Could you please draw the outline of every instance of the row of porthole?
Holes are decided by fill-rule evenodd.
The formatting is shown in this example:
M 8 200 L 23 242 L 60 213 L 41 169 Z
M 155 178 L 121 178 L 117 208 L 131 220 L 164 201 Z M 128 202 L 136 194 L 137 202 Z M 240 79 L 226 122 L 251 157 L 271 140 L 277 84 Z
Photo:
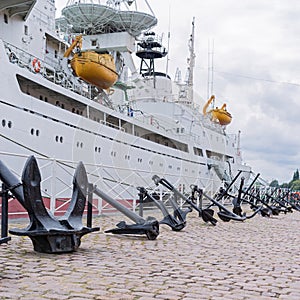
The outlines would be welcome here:
M 4 120 L 6 119 L 2 119 L 2 126 L 5 127 L 7 126 L 8 128 L 12 128 L 12 121 L 8 120 L 10 121 Z
M 8 129 L 12 127 L 12 122 L 10 121 L 6 121 L 4 118 L 2 121 L 2 125 L 4 128 L 7 124 Z M 33 135 L 39 136 L 40 132 L 39 129 L 37 129 L 31 128 L 30 132 L 32 136 Z M 55 139 L 56 143 L 57 142 L 63 143 L 63 137 L 61 136 L 56 136 Z M 77 147 L 83 148 L 83 142 L 77 142 Z M 95 152 L 101 153 L 101 148 L 99 147 L 95 147 Z M 111 153 L 112 156 L 116 157 L 116 153 L 117 152 L 113 151 Z M 129 155 L 125 155 L 125 159 L 127 160 L 131 159 Z M 138 158 L 138 162 L 140 163 L 142 162 L 142 158 Z M 149 165 L 153 165 L 153 161 L 149 161 Z M 160 167 L 163 167 L 163 165 L 164 164 L 160 163 Z M 172 165 L 169 165 L 169 168 L 172 169 Z M 180 170 L 179 166 L 176 170 Z M 185 169 L 185 173 L 186 172 L 189 170 Z M 194 174 L 194 169 L 193 172 Z
M 56 143 L 57 142 L 63 143 L 63 137 L 61 136 L 56 136 L 55 139 Z
M 58 99 L 55 103 L 55 106 L 58 106 L 62 108 L 63 109 L 65 109 L 65 107 L 64 103 L 60 103 L 60 102 Z M 83 112 L 77 109 L 73 108 L 72 109 L 72 113 L 77 113 L 75 114 L 82 115 L 83 113 Z M 39 99 L 44 101 L 47 102 L 48 102 L 48 98 L 45 96 L 44 98 L 41 94 Z
M 32 129 L 30 131 L 31 135 L 34 135 L 39 136 L 40 132 L 39 129 L 30 128 Z

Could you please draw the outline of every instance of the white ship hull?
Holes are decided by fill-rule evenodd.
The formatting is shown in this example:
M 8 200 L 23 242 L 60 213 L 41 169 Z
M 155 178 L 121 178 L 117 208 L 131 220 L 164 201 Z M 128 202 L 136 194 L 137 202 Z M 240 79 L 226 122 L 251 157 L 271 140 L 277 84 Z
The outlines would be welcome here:
M 19 178 L 28 155 L 36 155 L 42 174 L 42 192 L 44 196 L 53 199 L 50 205 L 52 211 L 56 210 L 55 198 L 69 198 L 74 169 L 80 160 L 84 163 L 88 173 L 89 181 L 119 199 L 130 199 L 135 201 L 138 197 L 137 186 L 155 187 L 151 176 L 156 175 L 166 178 L 182 191 L 190 193 L 190 185 L 195 184 L 213 195 L 226 180 L 230 181 L 238 171 L 243 171 L 242 176 L 247 179 L 250 175 L 250 168 L 242 163 L 238 150 L 237 139 L 227 135 L 219 125 L 209 124 L 208 120 L 197 118 L 193 111 L 193 107 L 182 108 L 180 103 L 156 96 L 146 97 L 143 91 L 150 89 L 146 82 L 143 89 L 132 90 L 131 96 L 135 100 L 130 103 L 134 110 L 133 114 L 124 113 L 121 109 L 112 109 L 106 105 L 85 96 L 89 91 L 89 85 L 79 86 L 80 91 L 75 86 L 70 87 L 58 80 L 53 80 L 48 74 L 49 69 L 46 57 L 42 56 L 34 45 L 35 41 L 13 45 L 15 37 L 11 39 L 3 30 L 0 42 L 0 70 L 1 86 L 0 109 L 0 158 Z M 44 68 L 37 71 L 31 63 L 36 56 Z M 164 85 L 166 78 L 157 78 L 157 87 L 151 92 L 156 93 L 160 90 L 159 84 Z M 27 23 L 34 20 L 39 13 L 33 7 L 32 16 Z M 29 64 L 25 65 L 22 57 L 26 57 Z M 35 4 L 39 8 L 43 0 Z M 24 25 L 22 20 L 13 20 Z M 12 51 L 17 58 L 10 57 Z M 4 10 L 1 17 L 8 12 Z M 118 92 L 113 97 L 117 98 Z M 35 29 L 31 27 L 33 34 Z

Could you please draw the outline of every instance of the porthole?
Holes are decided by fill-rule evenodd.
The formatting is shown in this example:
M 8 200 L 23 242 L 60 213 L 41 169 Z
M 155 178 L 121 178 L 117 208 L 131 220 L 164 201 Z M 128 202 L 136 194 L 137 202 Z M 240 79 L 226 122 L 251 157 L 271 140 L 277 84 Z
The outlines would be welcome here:
M 34 135 L 34 129 L 32 127 L 30 131 L 31 135 Z
M 9 127 L 7 128 L 12 128 L 12 121 L 8 121 L 7 126 Z
M 2 126 L 5 127 L 6 125 L 6 120 L 3 119 L 2 122 Z

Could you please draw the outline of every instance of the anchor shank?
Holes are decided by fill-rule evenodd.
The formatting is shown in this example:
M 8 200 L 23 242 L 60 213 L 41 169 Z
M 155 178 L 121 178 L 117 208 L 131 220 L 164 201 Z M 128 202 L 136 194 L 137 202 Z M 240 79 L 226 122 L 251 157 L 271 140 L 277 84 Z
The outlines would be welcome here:
M 5 185 L 8 188 L 15 186 L 15 188 L 11 189 L 11 193 L 15 196 L 22 206 L 26 209 L 24 199 L 23 187 L 22 187 L 20 182 L 14 174 L 6 167 L 4 163 L 0 160 L 0 179 Z M 19 186 L 16 185 L 21 185 Z
M 124 214 L 126 216 L 133 221 L 138 224 L 142 224 L 145 223 L 145 220 L 141 217 L 132 211 L 127 208 L 116 200 L 112 198 L 99 189 L 95 187 L 93 192 L 97 195 L 103 199 L 108 203 Z

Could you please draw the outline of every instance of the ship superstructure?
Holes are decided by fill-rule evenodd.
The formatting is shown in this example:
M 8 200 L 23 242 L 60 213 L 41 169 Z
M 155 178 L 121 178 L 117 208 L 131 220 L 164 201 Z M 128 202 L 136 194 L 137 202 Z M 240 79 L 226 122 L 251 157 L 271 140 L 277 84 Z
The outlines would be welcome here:
M 42 186 L 45 197 L 64 197 L 70 174 L 78 161 L 83 161 L 88 172 L 90 181 L 117 193 L 120 199 L 133 198 L 134 191 L 127 189 L 148 183 L 154 174 L 165 177 L 182 190 L 188 190 L 190 184 L 196 184 L 213 193 L 241 169 L 245 178 L 250 176 L 250 168 L 242 163 L 236 135 L 226 135 L 225 128 L 219 121 L 201 113 L 202 109 L 193 102 L 193 66 L 195 57 L 193 48 L 194 26 L 190 40 L 189 78 L 185 83 L 172 81 L 169 75 L 156 70 L 156 60 L 165 58 L 167 52 L 162 43 L 162 39 L 151 32 L 157 21 L 147 1 L 87 1 L 69 1 L 62 11 L 62 17 L 55 20 L 55 4 L 53 0 L 22 1 L 2 1 L 0 8 L 0 31 L 1 91 L 0 157 L 19 174 L 28 155 L 36 155 L 39 159 L 46 179 Z M 134 52 L 140 60 L 140 65 L 136 66 L 133 56 Z M 138 11 L 142 2 L 146 11 Z M 61 178 L 54 185 L 53 176 Z M 56 204 L 52 203 L 50 208 L 54 211 Z

